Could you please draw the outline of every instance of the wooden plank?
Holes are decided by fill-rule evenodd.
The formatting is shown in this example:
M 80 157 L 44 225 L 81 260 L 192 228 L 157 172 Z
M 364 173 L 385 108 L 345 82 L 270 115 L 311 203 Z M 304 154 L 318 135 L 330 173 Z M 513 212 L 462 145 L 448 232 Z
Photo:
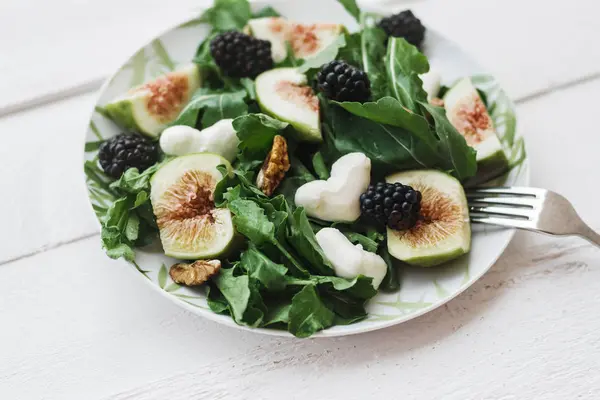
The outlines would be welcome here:
M 3 142 L 0 148 L 0 166 L 2 186 L 0 201 L 0 207 L 5 211 L 0 233 L 0 263 L 51 247 L 98 231 L 98 226 L 88 201 L 82 166 L 84 138 L 89 116 L 92 111 L 95 95 L 86 95 L 0 119 L 0 130 Z
M 516 398 L 573 399 L 594 392 L 599 382 L 588 371 L 600 368 L 600 351 L 595 333 L 600 322 L 597 310 L 600 304 L 595 286 L 588 283 L 600 280 L 596 249 L 577 241 L 551 241 L 535 246 L 531 234 L 522 233 L 490 273 L 448 305 L 406 324 L 372 333 L 336 339 L 299 340 L 268 337 L 227 328 L 189 314 L 147 287 L 141 278 L 121 263 L 106 261 L 93 238 L 2 267 L 0 317 L 4 322 L 0 334 L 0 391 L 6 398 L 37 399 L 47 396 L 63 399 L 102 398 L 115 400 L 255 398 L 394 398 L 401 392 L 404 399 L 463 399 L 467 398 L 504 399 Z
M 157 33 L 167 29 L 190 15 L 196 15 L 203 4 L 209 4 L 209 0 L 178 0 L 175 7 L 165 7 L 158 1 L 134 0 L 126 2 L 114 0 L 77 2 L 58 0 L 50 7 L 37 7 L 31 2 L 13 2 L 8 5 L 3 4 L 0 14 L 0 26 L 12 34 L 0 36 L 0 49 L 11 56 L 0 59 L 0 109 L 29 102 L 39 96 L 96 81 L 110 73 L 137 49 Z M 499 77 L 512 95 L 518 98 L 584 77 L 597 76 L 600 72 L 600 47 L 589 45 L 589 38 L 597 37 L 599 32 L 596 21 L 597 3 L 593 0 L 578 0 L 550 4 L 543 0 L 522 1 L 516 0 L 492 0 L 488 1 L 468 0 L 450 3 L 444 0 L 435 0 L 407 2 L 388 0 L 363 0 L 362 4 L 389 12 L 411 6 L 429 27 L 438 30 L 459 43 Z M 56 22 L 60 21 L 61 29 L 56 29 Z

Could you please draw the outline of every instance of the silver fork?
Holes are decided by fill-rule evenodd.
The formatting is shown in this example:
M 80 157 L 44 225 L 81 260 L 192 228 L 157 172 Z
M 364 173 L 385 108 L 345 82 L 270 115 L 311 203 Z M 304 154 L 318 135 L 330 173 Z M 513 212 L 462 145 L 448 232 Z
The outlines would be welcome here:
M 548 190 L 525 187 L 495 187 L 493 188 L 473 188 L 466 191 L 470 212 L 471 222 L 476 223 L 481 223 L 522 229 L 551 235 L 566 236 L 575 235 L 583 238 L 600 247 L 600 235 L 590 228 L 579 216 L 570 202 L 561 195 Z

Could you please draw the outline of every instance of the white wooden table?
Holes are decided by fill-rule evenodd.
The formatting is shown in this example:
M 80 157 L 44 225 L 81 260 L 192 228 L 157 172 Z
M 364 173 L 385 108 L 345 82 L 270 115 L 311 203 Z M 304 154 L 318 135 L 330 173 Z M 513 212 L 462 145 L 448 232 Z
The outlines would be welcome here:
M 303 341 L 262 336 L 225 327 L 190 314 L 153 291 L 128 268 L 105 257 L 99 245 L 98 228 L 89 209 L 81 171 L 83 135 L 99 81 L 147 39 L 200 9 L 205 0 L 53 0 L 14 0 L 0 2 L 0 154 L 0 399 L 259 399 L 266 398 L 331 399 L 430 399 L 563 400 L 600 398 L 600 251 L 577 239 L 554 239 L 521 232 L 489 273 L 465 293 L 438 310 L 400 326 L 352 337 Z M 591 225 L 600 228 L 598 204 L 600 58 L 599 3 L 595 0 L 548 1 L 542 0 L 420 0 L 409 5 L 429 26 L 456 40 L 499 77 L 518 104 L 520 130 L 527 136 L 533 184 L 566 193 Z M 404 5 L 388 0 L 388 4 L 400 10 Z

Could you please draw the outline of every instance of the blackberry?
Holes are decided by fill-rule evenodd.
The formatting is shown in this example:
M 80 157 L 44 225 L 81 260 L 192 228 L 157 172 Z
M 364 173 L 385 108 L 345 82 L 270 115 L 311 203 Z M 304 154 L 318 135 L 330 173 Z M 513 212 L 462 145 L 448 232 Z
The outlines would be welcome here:
M 322 66 L 321 70 L 317 75 L 317 87 L 327 98 L 341 102 L 346 101 L 350 101 L 363 102 L 368 101 L 371 95 L 370 85 L 370 81 L 366 73 L 359 69 L 339 60 L 334 60 Z
M 106 174 L 114 178 L 119 178 L 127 169 L 136 167 L 141 172 L 153 165 L 158 161 L 158 152 L 157 145 L 139 134 L 130 134 L 122 133 L 108 140 L 101 145 L 99 149 L 99 161 L 100 165 Z
M 403 185 L 400 183 L 390 183 L 380 182 L 375 185 L 369 186 L 366 192 L 360 196 L 361 212 L 370 219 L 378 222 L 383 225 L 387 225 L 389 228 L 397 230 L 406 230 L 414 227 L 419 219 L 419 214 L 421 207 L 421 202 L 422 196 L 420 192 L 415 190 L 410 186 Z
M 383 29 L 388 36 L 399 37 L 403 38 L 416 47 L 420 48 L 424 39 L 426 30 L 425 26 L 421 22 L 409 9 L 404 11 L 383 19 L 379 22 L 379 27 Z
M 261 73 L 273 68 L 274 64 L 271 54 L 271 43 L 266 40 L 261 40 L 237 31 L 231 31 L 220 34 L 211 40 L 210 47 L 211 54 L 216 63 L 224 74 L 230 77 L 236 78 L 247 77 L 254 78 Z

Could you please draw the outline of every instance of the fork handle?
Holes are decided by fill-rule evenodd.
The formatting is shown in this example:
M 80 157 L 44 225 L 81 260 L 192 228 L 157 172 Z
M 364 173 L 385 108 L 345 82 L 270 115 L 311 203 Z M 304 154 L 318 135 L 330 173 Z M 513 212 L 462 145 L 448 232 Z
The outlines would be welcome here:
M 580 230 L 577 234 L 591 243 L 596 245 L 596 246 L 600 247 L 600 235 L 588 226 L 584 224 Z

